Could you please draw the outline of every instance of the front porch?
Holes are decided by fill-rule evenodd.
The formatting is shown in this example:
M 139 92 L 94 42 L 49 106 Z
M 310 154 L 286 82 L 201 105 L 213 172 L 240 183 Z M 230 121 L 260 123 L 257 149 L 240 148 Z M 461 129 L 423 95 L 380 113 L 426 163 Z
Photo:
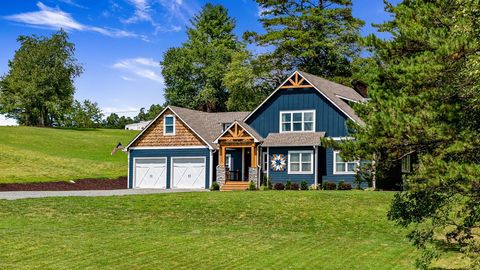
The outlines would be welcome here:
M 218 164 L 216 172 L 217 180 L 222 190 L 247 189 L 249 181 L 253 181 L 258 186 L 260 174 L 258 159 L 258 145 L 260 142 L 258 139 L 258 134 L 251 134 L 245 126 L 235 121 L 222 135 L 218 137 L 216 141 L 218 148 Z

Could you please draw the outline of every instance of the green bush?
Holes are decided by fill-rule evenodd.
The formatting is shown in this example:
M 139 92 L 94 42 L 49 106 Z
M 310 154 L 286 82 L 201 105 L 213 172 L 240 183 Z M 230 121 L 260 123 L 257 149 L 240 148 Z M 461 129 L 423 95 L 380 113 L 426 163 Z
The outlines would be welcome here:
M 218 191 L 220 190 L 220 186 L 219 186 L 218 182 L 214 181 L 216 182 L 213 182 L 210 188 L 211 191 Z
M 325 190 L 336 190 L 336 183 L 332 182 L 325 182 L 324 184 L 323 182 L 322 188 Z
M 292 182 L 289 180 L 288 180 L 285 185 L 285 190 L 290 190 L 292 185 Z
M 272 181 L 270 177 L 267 177 L 267 189 L 271 190 L 273 187 Z
M 308 190 L 308 182 L 304 180 L 303 180 L 300 185 L 301 190 Z
M 261 185 L 259 190 L 264 191 L 268 190 L 268 189 L 267 185 L 263 184 L 264 185 Z
M 249 183 L 248 190 L 254 191 L 252 190 L 257 190 L 256 185 L 253 181 L 249 181 Z
M 338 183 L 337 189 L 340 190 L 350 190 L 352 189 L 352 185 L 349 183 L 347 183 L 343 181 L 342 181 Z

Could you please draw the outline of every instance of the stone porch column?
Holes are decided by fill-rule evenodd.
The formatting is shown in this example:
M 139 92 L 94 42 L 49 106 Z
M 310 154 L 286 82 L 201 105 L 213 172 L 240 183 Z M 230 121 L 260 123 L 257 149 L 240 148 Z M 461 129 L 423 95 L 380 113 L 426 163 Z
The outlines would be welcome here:
M 224 165 L 217 165 L 216 170 L 216 174 L 217 178 L 216 180 L 220 187 L 221 187 L 225 184 L 226 178 L 226 166 Z
M 249 181 L 250 181 L 254 182 L 257 188 L 259 187 L 259 168 L 257 167 L 249 167 L 249 173 L 248 177 Z

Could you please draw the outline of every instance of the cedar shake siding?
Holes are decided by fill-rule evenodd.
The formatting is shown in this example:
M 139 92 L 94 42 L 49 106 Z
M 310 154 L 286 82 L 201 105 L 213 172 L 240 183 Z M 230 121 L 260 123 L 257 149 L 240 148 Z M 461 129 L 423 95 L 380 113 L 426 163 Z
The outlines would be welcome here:
M 180 117 L 175 117 L 175 135 L 164 135 L 164 115 L 175 115 L 169 108 L 156 121 L 134 142 L 133 147 L 153 147 L 170 146 L 168 147 L 177 146 L 205 146 L 206 144 L 192 131 L 178 118 Z

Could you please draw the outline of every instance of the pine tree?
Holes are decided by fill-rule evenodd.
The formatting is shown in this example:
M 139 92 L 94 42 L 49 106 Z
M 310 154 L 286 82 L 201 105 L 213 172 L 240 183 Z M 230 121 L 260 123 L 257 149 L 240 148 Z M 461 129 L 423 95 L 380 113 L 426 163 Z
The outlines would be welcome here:
M 262 10 L 260 21 L 266 30 L 266 34 L 260 34 L 253 32 L 245 32 L 244 38 L 260 46 L 273 46 L 273 51 L 263 56 L 262 60 L 273 65 L 277 71 L 282 71 L 276 75 L 281 77 L 297 68 L 310 73 L 338 81 L 347 83 L 352 73 L 351 66 L 351 61 L 359 56 L 360 50 L 359 42 L 360 38 L 359 31 L 364 22 L 352 16 L 352 2 L 348 0 L 313 1 L 305 0 L 286 0 L 282 1 L 270 0 L 256 0 Z
M 228 14 L 227 10 L 221 5 L 206 4 L 198 15 L 191 20 L 192 27 L 187 30 L 188 39 L 180 48 L 171 48 L 166 52 L 162 63 L 163 69 L 162 73 L 166 83 L 165 96 L 168 104 L 208 111 L 225 111 L 228 97 L 228 91 L 223 81 L 226 72 L 226 68 L 231 61 L 233 52 L 244 50 L 243 46 L 234 34 L 235 22 Z
M 406 0 L 396 6 L 387 4 L 386 8 L 393 16 L 393 20 L 378 26 L 379 30 L 391 34 L 392 38 L 385 41 L 370 35 L 368 43 L 374 54 L 371 60 L 377 64 L 369 70 L 369 102 L 357 105 L 356 110 L 365 122 L 365 126 L 353 126 L 355 140 L 341 146 L 348 157 L 371 158 L 373 153 L 381 156 L 379 166 L 387 167 L 409 155 L 418 156 L 418 161 L 412 173 L 407 176 L 404 182 L 404 191 L 395 195 L 388 217 L 411 230 L 408 236 L 414 245 L 422 251 L 422 256 L 417 262 L 417 267 L 425 268 L 448 248 L 469 255 L 472 268 L 480 267 L 480 162 L 480 51 L 480 2 L 476 0 L 444 0 L 416 1 Z

